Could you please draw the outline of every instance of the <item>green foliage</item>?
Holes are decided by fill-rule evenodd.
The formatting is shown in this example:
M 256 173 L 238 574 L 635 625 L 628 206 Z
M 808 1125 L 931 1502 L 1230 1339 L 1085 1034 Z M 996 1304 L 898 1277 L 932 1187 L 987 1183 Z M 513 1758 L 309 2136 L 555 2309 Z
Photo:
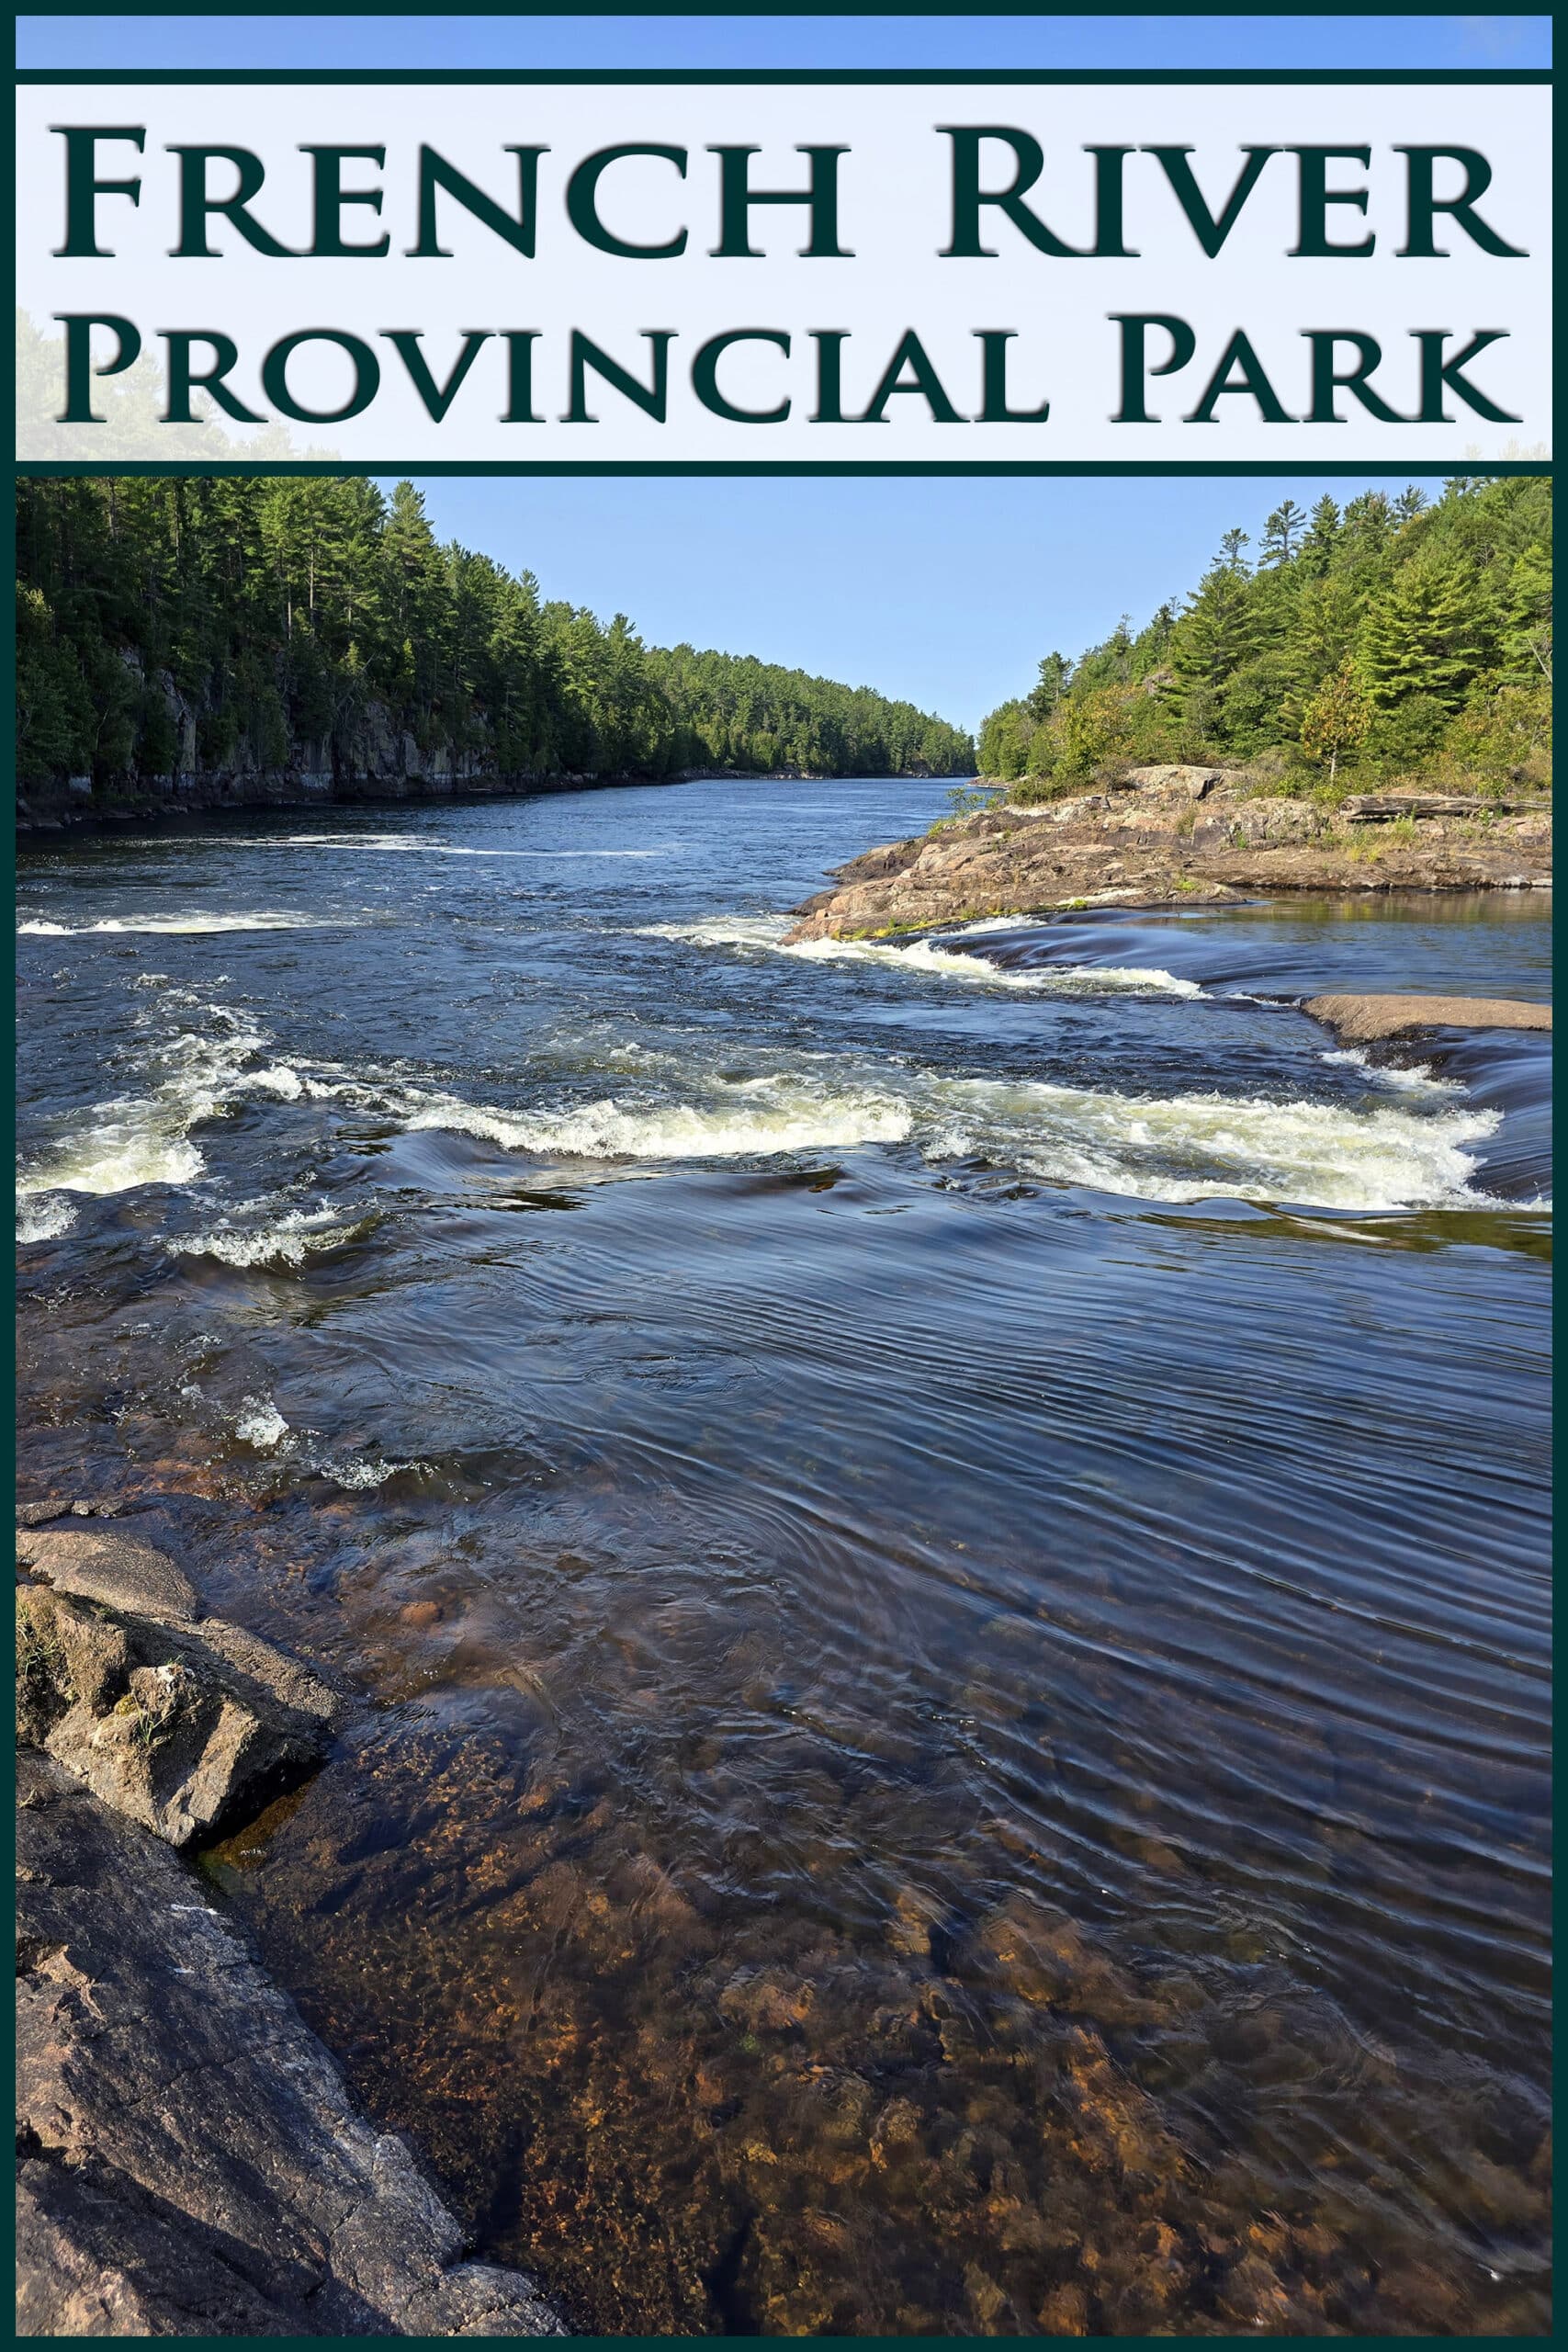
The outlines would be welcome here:
M 1125 697 L 1113 687 L 1102 686 L 1063 701 L 1058 713 L 1056 774 L 1068 779 L 1088 779 L 1108 762 L 1127 752 L 1132 740 L 1131 713 Z
M 978 747 L 979 764 L 983 775 L 1008 783 L 1022 776 L 1029 771 L 1036 740 L 1036 731 L 1028 704 L 1015 700 L 999 706 L 983 722 Z
M 1372 726 L 1373 710 L 1366 690 L 1348 659 L 1308 698 L 1302 719 L 1301 742 L 1308 759 L 1327 763 L 1330 783 L 1336 780 L 1339 763 L 1365 741 Z
M 1534 540 L 1516 560 L 1508 585 L 1508 599 L 1503 622 L 1502 639 L 1506 676 L 1532 686 L 1543 681 L 1550 687 L 1552 677 L 1551 650 L 1552 592 L 1551 551 L 1543 542 Z
M 1433 504 L 1413 487 L 1393 497 L 1370 490 L 1341 506 L 1325 493 L 1309 514 L 1289 499 L 1266 517 L 1257 568 L 1248 564 L 1247 534 L 1234 529 L 1180 608 L 1167 602 L 1140 632 L 1127 620 L 1073 663 L 1055 652 L 1043 660 L 1036 687 L 989 714 L 978 739 L 982 775 L 1011 786 L 1013 797 L 1034 799 L 1082 784 L 1116 763 L 1214 759 L 1247 763 L 1279 789 L 1301 789 L 1314 767 L 1340 792 L 1348 766 L 1368 780 L 1417 772 L 1476 788 L 1551 780 L 1550 689 L 1551 673 L 1551 485 L 1545 479 L 1457 479 Z
M 1467 688 L 1487 664 L 1488 640 L 1483 592 L 1471 567 L 1438 549 L 1425 550 L 1395 571 L 1386 588 L 1368 605 L 1359 633 L 1358 663 L 1370 699 L 1387 710 L 1416 698 L 1430 700 L 1450 712 L 1459 707 Z
M 954 786 L 947 795 L 950 814 L 946 820 L 938 820 L 933 831 L 966 817 L 987 811 L 997 804 L 998 796 L 995 788 L 965 783 Z
M 624 614 L 604 625 L 589 611 L 544 599 L 531 572 L 513 576 L 484 554 L 436 543 L 417 489 L 399 482 L 389 499 L 360 478 L 176 477 L 160 480 L 107 477 L 17 481 L 17 760 L 24 781 L 85 774 L 110 791 L 129 776 L 167 776 L 182 754 L 181 725 L 194 720 L 198 765 L 258 773 L 362 765 L 367 725 L 425 753 L 445 743 L 485 770 L 529 777 L 676 775 L 693 769 L 826 775 L 970 773 L 975 749 L 966 734 L 911 705 L 742 656 L 647 647 Z
M 1430 766 L 1444 739 L 1451 715 L 1448 705 L 1436 695 L 1416 691 L 1382 708 L 1372 707 L 1371 723 L 1362 739 L 1382 768 L 1387 773 L 1399 773 Z
M 1532 686 L 1506 682 L 1490 694 L 1473 697 L 1448 728 L 1435 772 L 1443 781 L 1466 782 L 1483 791 L 1501 790 L 1519 784 L 1544 785 L 1550 783 L 1551 767 L 1551 718 L 1550 684 L 1540 681 Z

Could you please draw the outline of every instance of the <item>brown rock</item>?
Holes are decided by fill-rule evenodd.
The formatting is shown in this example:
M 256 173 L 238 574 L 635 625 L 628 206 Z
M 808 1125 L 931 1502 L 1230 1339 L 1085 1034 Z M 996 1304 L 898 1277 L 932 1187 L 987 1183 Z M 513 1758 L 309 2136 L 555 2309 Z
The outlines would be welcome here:
M 118 1533 L 21 1530 L 17 1536 L 17 1564 L 29 1569 L 36 1579 L 60 1592 L 167 1623 L 187 1622 L 203 1614 L 195 1588 L 175 1564 L 149 1545 Z
M 1153 2023 L 1162 2015 L 1157 2006 L 1145 1996 L 1133 1978 L 1122 1969 L 1066 1915 L 1047 1909 L 1018 1894 L 993 1915 L 976 1939 L 1007 1989 L 1034 2007 L 1048 2007 L 1112 2027 Z
M 1122 788 L 1156 792 L 1177 793 L 1192 801 L 1200 800 L 1214 786 L 1224 781 L 1225 772 L 1220 768 L 1177 764 L 1136 767 L 1129 770 L 1120 781 Z
M 1353 1042 L 1366 1042 L 1427 1027 L 1497 1028 L 1551 1031 L 1552 1025 L 1551 1006 L 1525 1001 L 1471 997 L 1378 994 L 1325 994 L 1304 1001 L 1303 1011 L 1334 1029 L 1338 1037 Z
M 60 1591 L 27 1585 L 17 1595 L 17 1674 L 18 1736 L 46 1750 L 111 1806 L 179 1847 L 274 1783 L 315 1764 L 325 1754 L 341 1714 L 341 1701 L 303 1667 L 252 1634 L 218 1621 L 175 1623 L 67 1600 Z
M 1359 823 L 1312 800 L 1248 796 L 1217 769 L 1170 768 L 1133 771 L 1135 789 L 1092 792 L 1037 805 L 1002 804 L 944 825 L 926 836 L 880 846 L 837 870 L 838 888 L 803 905 L 790 940 L 915 932 L 998 914 L 1024 914 L 1092 904 L 1222 903 L 1238 893 L 1475 889 L 1546 884 L 1551 873 L 1549 812 L 1433 818 L 1393 835 L 1381 822 Z

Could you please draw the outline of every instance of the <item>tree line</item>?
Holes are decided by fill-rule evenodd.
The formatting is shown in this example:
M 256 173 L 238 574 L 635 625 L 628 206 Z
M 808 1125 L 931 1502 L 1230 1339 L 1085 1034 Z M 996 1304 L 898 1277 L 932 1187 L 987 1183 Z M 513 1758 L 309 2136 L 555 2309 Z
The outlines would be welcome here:
M 197 769 L 280 772 L 310 756 L 351 767 L 371 721 L 412 738 L 422 756 L 442 746 L 490 771 L 528 778 L 671 775 L 709 767 L 752 775 L 783 769 L 826 775 L 971 773 L 975 748 L 967 734 L 909 704 L 744 656 L 646 646 L 624 614 L 604 624 L 589 610 L 544 598 L 535 577 L 434 536 L 418 490 L 401 481 L 389 497 L 362 478 L 108 477 L 17 480 L 17 768 L 22 782 L 90 775 L 97 790 L 172 774 L 181 759 L 182 710 L 195 716 Z
M 982 775 L 1011 785 L 1014 798 L 1047 797 L 1122 763 L 1220 760 L 1251 766 L 1260 783 L 1289 791 L 1410 776 L 1490 790 L 1550 781 L 1551 653 L 1551 483 L 1541 477 L 1451 479 L 1435 503 L 1413 486 L 1393 496 L 1370 490 L 1341 504 L 1325 493 L 1308 511 L 1290 498 L 1268 515 L 1254 560 L 1247 533 L 1231 529 L 1191 594 L 1163 605 L 1140 630 L 1125 616 L 1111 636 L 1073 661 L 1055 651 L 1043 658 L 1033 688 L 988 714 L 978 740 Z

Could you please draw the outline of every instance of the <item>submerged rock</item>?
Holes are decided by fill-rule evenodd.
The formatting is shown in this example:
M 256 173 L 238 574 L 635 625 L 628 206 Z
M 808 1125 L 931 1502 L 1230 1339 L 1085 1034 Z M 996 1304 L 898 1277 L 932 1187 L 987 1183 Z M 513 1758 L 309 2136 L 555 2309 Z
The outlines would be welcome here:
M 333 2060 L 164 1844 L 107 1810 L 50 1758 L 18 1756 L 18 2333 L 29 2335 L 536 2335 L 565 2333 L 555 2313 L 523 2274 L 463 2259 L 464 2235 L 400 2138 L 378 2132 L 354 2108 Z

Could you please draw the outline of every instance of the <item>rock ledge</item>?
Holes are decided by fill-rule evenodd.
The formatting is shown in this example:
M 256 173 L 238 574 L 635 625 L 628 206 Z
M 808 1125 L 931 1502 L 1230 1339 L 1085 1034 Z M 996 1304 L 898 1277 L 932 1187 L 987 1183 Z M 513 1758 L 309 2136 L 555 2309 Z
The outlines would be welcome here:
M 173 1849 L 322 1756 L 344 1718 L 344 1702 L 298 1662 L 240 1627 L 205 1616 L 192 1584 L 164 1555 L 126 1535 L 34 1529 L 18 1532 L 17 1622 L 17 2332 L 24 2335 L 551 2335 L 567 2332 L 529 2278 L 464 2256 L 465 2238 L 406 2144 L 360 2116 L 332 2058 Z
M 1369 1042 L 1429 1027 L 1550 1031 L 1552 1026 L 1551 1006 L 1527 1001 L 1453 996 L 1329 993 L 1304 1001 L 1302 1010 L 1332 1028 L 1342 1040 L 1353 1043 Z

